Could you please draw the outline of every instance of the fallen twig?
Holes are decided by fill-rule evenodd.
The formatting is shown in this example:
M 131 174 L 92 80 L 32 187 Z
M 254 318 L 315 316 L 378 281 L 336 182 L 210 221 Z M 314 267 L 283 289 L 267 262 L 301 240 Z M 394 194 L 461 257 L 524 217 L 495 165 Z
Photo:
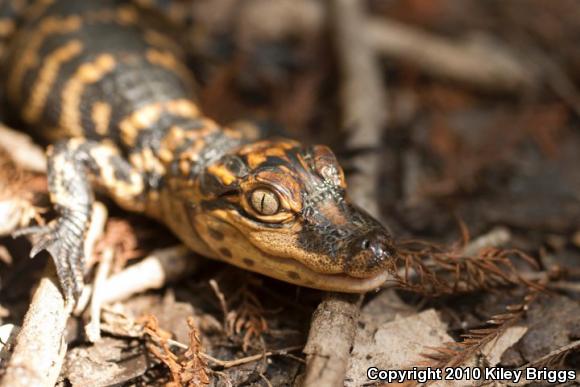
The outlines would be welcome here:
M 498 44 L 483 39 L 458 41 L 454 42 L 444 38 L 436 36 L 393 20 L 382 19 L 368 19 L 366 30 L 369 40 L 378 52 L 391 58 L 398 59 L 411 63 L 427 73 L 439 77 L 478 87 L 487 91 L 506 92 L 519 92 L 527 90 L 538 84 L 537 76 L 529 64 Z
M 222 291 L 220 290 L 219 285 L 215 279 L 211 279 L 209 282 L 211 288 L 218 299 L 220 303 L 220 306 L 222 310 L 223 318 L 222 324 L 224 332 L 225 331 L 227 331 L 227 321 L 229 313 L 227 303 L 225 299 L 225 297 Z
M 577 340 L 558 348 L 539 358 L 520 367 L 519 370 L 524 370 L 531 367 L 539 368 L 545 366 L 549 366 L 558 365 L 558 363 L 562 363 L 567 355 L 580 349 L 580 340 Z
M 303 348 L 301 344 L 300 346 L 294 346 L 281 349 L 277 350 L 266 351 L 266 352 L 237 359 L 233 360 L 221 360 L 204 353 L 201 353 L 201 356 L 206 359 L 206 360 L 223 369 L 231 368 L 263 359 L 272 356 L 281 355 L 285 355 L 290 352 L 297 351 Z
M 465 245 L 463 249 L 463 254 L 466 256 L 470 256 L 485 248 L 495 248 L 500 247 L 506 244 L 511 240 L 511 234 L 508 228 L 502 227 L 496 227 L 487 233 L 480 236 L 474 239 Z
M 553 290 L 572 293 L 580 293 L 580 283 L 576 282 L 568 281 L 558 281 L 554 282 L 548 283 L 547 288 Z
M 2 363 L 10 357 L 11 349 L 13 345 L 20 328 L 12 324 L 5 324 L 0 326 L 0 368 L 2 365 Z
M 357 44 L 349 44 L 349 50 L 358 51 L 358 43 L 366 39 L 378 54 L 394 60 L 399 60 L 410 63 L 423 72 L 435 77 L 446 79 L 468 85 L 488 92 L 511 93 L 523 93 L 542 84 L 542 77 L 546 76 L 529 64 L 539 62 L 533 58 L 523 58 L 508 47 L 499 44 L 480 34 L 478 39 L 453 40 L 392 19 L 373 17 L 369 17 L 357 26 Z M 295 33 L 306 35 L 320 29 L 320 24 L 324 22 L 324 18 L 317 15 L 323 14 L 317 7 L 323 7 L 319 3 L 307 1 L 292 1 L 293 12 L 279 12 L 276 21 L 270 28 L 254 28 L 253 33 L 265 40 L 272 39 L 272 30 L 278 31 L 281 25 L 294 28 Z M 257 9 L 252 12 L 242 14 L 243 22 L 239 25 L 255 25 L 255 15 L 263 15 L 263 9 Z M 308 17 L 302 16 L 301 22 L 295 23 L 296 15 L 312 15 Z M 268 7 L 270 2 L 264 2 Z
M 114 257 L 114 249 L 107 249 L 103 251 L 93 284 L 93 289 L 90 308 L 90 322 L 86 325 L 85 330 L 87 337 L 90 342 L 96 342 L 101 339 L 100 328 L 100 320 L 102 301 L 102 296 L 108 275 L 110 271 Z
M 12 356 L 9 360 L 6 369 L 6 373 L 0 383 L 0 387 L 37 386 L 54 386 L 60 371 L 67 346 L 63 339 L 67 319 L 72 309 L 72 304 L 66 304 L 56 278 L 56 273 L 52 262 L 50 262 L 35 292 L 29 308 L 27 312 L 20 332 L 17 337 Z
M 30 171 L 41 173 L 46 172 L 46 159 L 45 154 L 41 147 L 33 143 L 32 139 L 24 133 L 18 132 L 0 124 L 0 147 L 10 154 L 10 157 L 21 167 Z
M 54 386 L 60 371 L 67 346 L 63 339 L 66 323 L 74 305 L 66 302 L 58 284 L 53 262 L 49 261 L 47 268 L 34 294 L 16 342 L 12 356 L 8 362 L 5 375 L 0 383 L 0 387 L 35 386 Z M 97 202 L 93 208 L 93 219 L 98 219 L 107 214 L 103 212 L 104 206 Z M 101 222 L 97 221 L 90 224 L 92 229 Z M 92 251 L 92 247 L 88 247 L 88 251 Z
M 553 369 L 557 369 L 560 364 L 564 362 L 566 357 L 573 352 L 577 352 L 580 348 L 580 340 L 576 340 L 564 346 L 560 347 L 533 361 L 525 364 L 519 367 L 518 370 L 522 371 L 523 375 L 526 375 L 526 369 L 533 368 L 539 369 L 543 367 L 547 367 Z M 510 383 L 509 386 L 526 386 L 536 381 L 537 380 L 528 379 L 524 376 L 518 383 Z M 571 380 L 568 382 L 578 382 L 580 378 L 576 376 L 576 380 Z M 565 384 L 568 385 L 577 385 L 575 384 Z M 506 379 L 502 382 L 508 382 Z
M 201 260 L 184 245 L 175 246 L 155 251 L 140 262 L 110 277 L 105 286 L 106 291 L 102 295 L 102 299 L 103 303 L 108 303 L 125 299 L 131 295 L 137 293 L 147 290 L 160 288 L 171 282 L 190 274 L 197 269 L 200 261 Z
M 379 212 L 376 197 L 378 189 L 378 177 L 381 166 L 381 155 L 378 151 L 387 119 L 387 101 L 376 54 L 364 35 L 359 34 L 366 22 L 363 6 L 359 1 L 347 0 L 337 0 L 332 2 L 333 6 L 332 11 L 335 36 L 335 43 L 342 77 L 341 96 L 343 128 L 348 132 L 347 148 L 352 151 L 361 151 L 349 160 L 356 171 L 349 178 L 349 192 L 355 199 L 358 205 L 376 217 Z
M 100 238 L 103 235 L 108 218 L 108 210 L 106 206 L 99 202 L 95 202 L 93 208 L 93 213 L 91 219 L 91 224 L 86 234 L 84 246 L 84 254 L 86 262 L 86 267 L 89 268 L 95 263 L 94 254 L 97 243 Z
M 157 250 L 139 262 L 113 275 L 104 283 L 100 299 L 102 304 L 106 304 L 123 300 L 129 298 L 131 295 L 143 292 L 147 290 L 160 288 L 171 282 L 190 274 L 194 272 L 198 267 L 200 259 L 184 245 L 179 245 L 171 247 Z
M 362 298 L 358 296 L 329 293 L 314 313 L 307 343 L 304 350 L 307 356 L 306 375 L 303 386 L 343 386 L 351 348 L 354 341 L 359 314 L 359 310 Z
M 222 360 L 202 352 L 200 354 L 203 358 L 212 363 L 216 366 L 222 369 L 232 368 L 266 358 L 272 356 L 283 355 L 287 355 L 291 352 L 297 351 L 303 349 L 303 344 L 298 346 L 293 346 L 276 350 L 272 350 L 261 353 L 232 360 Z M 168 344 L 175 346 L 182 349 L 187 349 L 188 346 L 178 341 L 171 339 L 167 339 Z M 292 358 L 298 361 L 302 361 L 302 359 Z
M 86 234 L 84 245 L 84 253 L 86 269 L 90 268 L 94 263 L 94 251 L 97 243 L 104 231 L 108 216 L 108 210 L 106 206 L 99 202 L 94 202 L 90 226 Z M 73 311 L 74 315 L 80 315 L 91 298 L 93 293 L 92 285 L 87 284 L 84 287 Z

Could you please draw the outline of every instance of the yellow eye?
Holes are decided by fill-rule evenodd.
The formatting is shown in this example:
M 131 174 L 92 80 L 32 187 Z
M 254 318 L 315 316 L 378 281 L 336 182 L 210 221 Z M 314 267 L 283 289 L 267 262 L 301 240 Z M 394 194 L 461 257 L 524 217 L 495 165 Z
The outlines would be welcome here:
M 277 195 L 273 192 L 269 190 L 265 189 L 255 189 L 251 194 L 250 201 L 252 206 L 255 211 L 262 215 L 273 215 L 277 213 L 279 209 L 280 205 Z

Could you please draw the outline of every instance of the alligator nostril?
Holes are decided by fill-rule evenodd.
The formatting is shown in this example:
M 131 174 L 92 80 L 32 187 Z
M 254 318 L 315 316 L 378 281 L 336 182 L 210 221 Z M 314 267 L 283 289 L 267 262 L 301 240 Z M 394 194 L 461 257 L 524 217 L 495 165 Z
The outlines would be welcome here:
M 376 257 L 381 258 L 385 255 L 385 246 L 382 242 L 378 241 L 375 241 L 375 242 L 371 244 L 371 250 Z

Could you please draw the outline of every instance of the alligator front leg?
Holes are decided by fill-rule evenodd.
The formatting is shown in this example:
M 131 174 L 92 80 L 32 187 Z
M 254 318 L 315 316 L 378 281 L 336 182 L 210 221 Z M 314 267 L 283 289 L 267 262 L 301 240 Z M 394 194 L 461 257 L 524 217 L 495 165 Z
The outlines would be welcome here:
M 19 230 L 16 235 L 33 234 L 35 242 L 30 254 L 31 258 L 43 250 L 47 250 L 53 258 L 61 285 L 67 299 L 78 298 L 84 283 L 85 258 L 83 254 L 85 235 L 89 225 L 94 197 L 90 179 L 103 188 L 121 205 L 130 209 L 141 210 L 145 205 L 145 186 L 142 174 L 134 168 L 122 157 L 114 146 L 76 138 L 60 142 L 48 148 L 48 179 L 50 199 L 55 207 L 58 216 L 45 226 L 37 226 Z

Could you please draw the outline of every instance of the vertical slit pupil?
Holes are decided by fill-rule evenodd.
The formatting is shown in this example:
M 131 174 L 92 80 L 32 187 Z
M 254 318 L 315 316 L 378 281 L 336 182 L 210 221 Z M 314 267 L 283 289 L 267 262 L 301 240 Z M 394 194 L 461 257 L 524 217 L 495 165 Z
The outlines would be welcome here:
M 262 193 L 261 204 L 261 212 L 264 213 L 264 204 L 266 196 L 266 194 L 264 193 Z

